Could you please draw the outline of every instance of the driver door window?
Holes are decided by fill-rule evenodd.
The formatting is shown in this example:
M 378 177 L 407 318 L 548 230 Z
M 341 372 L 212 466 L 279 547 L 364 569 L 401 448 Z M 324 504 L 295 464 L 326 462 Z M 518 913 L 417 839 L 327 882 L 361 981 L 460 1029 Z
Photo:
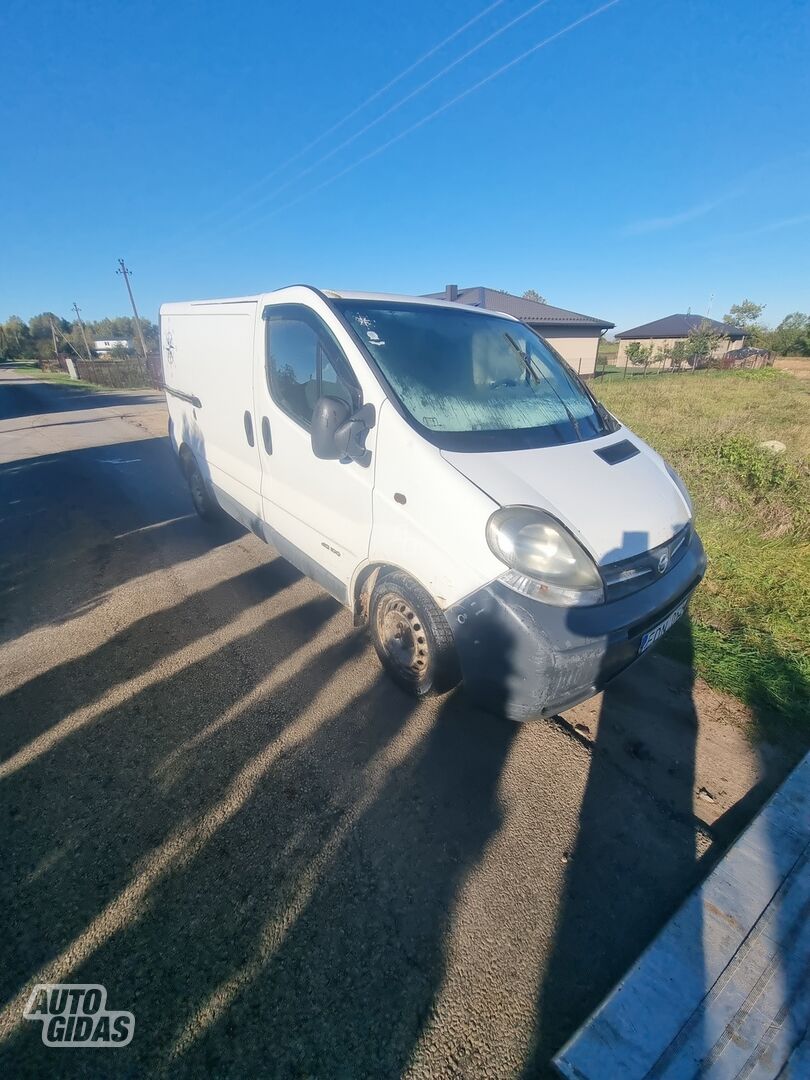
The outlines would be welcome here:
M 315 405 L 319 397 L 326 395 L 344 400 L 353 411 L 360 403 L 360 396 L 343 353 L 329 330 L 312 312 L 300 307 L 280 307 L 268 312 L 266 359 L 268 384 L 272 397 L 284 412 L 308 430 Z

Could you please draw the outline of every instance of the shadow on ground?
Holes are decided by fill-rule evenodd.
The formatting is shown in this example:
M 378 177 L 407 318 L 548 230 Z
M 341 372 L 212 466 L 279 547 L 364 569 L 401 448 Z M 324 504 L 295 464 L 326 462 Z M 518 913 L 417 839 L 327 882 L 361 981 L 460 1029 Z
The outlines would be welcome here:
M 35 415 L 55 410 L 62 412 L 157 403 L 162 399 L 155 391 L 142 391 L 91 390 L 83 386 L 71 386 L 70 383 L 34 381 L 14 364 L 0 364 L 0 370 L 7 373 L 0 383 L 0 421 Z
M 59 623 L 91 610 L 116 588 L 133 578 L 204 555 L 212 546 L 229 543 L 245 531 L 227 518 L 206 532 L 201 529 L 166 436 L 31 457 L 0 465 L 0 644 L 42 625 Z
M 136 624 L 81 665 L 58 666 L 0 702 L 5 717 L 39 716 L 31 735 L 53 735 L 44 752 L 26 755 L 23 730 L 14 729 L 12 768 L 2 780 L 14 836 L 1 901 L 13 934 L 8 960 L 0 973 L 0 998 L 7 1003 L 55 960 L 66 966 L 71 981 L 103 982 L 112 1003 L 136 1013 L 136 1040 L 126 1052 L 96 1051 L 78 1058 L 43 1050 L 34 1025 L 19 1026 L 0 1050 L 7 1073 L 35 1072 L 45 1052 L 53 1075 L 139 1075 L 167 1070 L 173 1075 L 360 1077 L 399 1076 L 407 1069 L 433 1016 L 447 973 L 449 939 L 461 892 L 504 823 L 499 788 L 504 764 L 519 728 L 478 712 L 458 694 L 447 697 L 432 717 L 368 667 L 368 646 L 335 602 L 313 589 L 314 596 L 136 692 L 70 730 L 58 727 L 67 710 L 107 696 L 117 681 L 137 674 L 194 638 L 195 612 L 181 605 Z M 673 834 L 669 813 L 623 771 L 622 710 L 635 692 L 631 673 L 606 694 L 599 745 L 594 753 L 538 1011 L 538 1038 L 528 1076 L 542 1073 L 550 1055 L 635 956 L 697 876 L 694 830 L 688 812 L 695 727 L 687 693 L 677 722 L 683 725 L 682 820 Z M 217 587 L 199 602 L 222 611 L 223 625 L 240 614 L 227 597 L 289 588 L 297 576 L 279 560 Z M 263 670 L 244 660 L 248 644 L 266 658 Z M 62 709 L 52 698 L 61 684 L 69 694 Z
M 610 683 L 604 692 L 575 841 L 568 858 L 553 942 L 538 998 L 536 1043 L 523 1075 L 527 1077 L 553 1075 L 548 1061 L 612 988 L 620 974 L 628 968 L 707 869 L 698 860 L 709 845 L 709 832 L 694 815 L 695 763 L 698 723 L 693 700 L 694 668 L 690 662 L 678 670 L 678 686 L 655 686 L 647 676 L 655 659 L 652 655 Z M 642 740 L 628 722 L 628 716 L 641 709 L 658 730 Z M 652 768 L 652 786 L 639 782 L 635 765 L 640 762 Z M 669 820 L 665 843 L 650 821 L 656 818 Z M 667 746 L 670 756 L 654 765 L 659 740 Z M 661 784 L 654 783 L 659 769 Z
M 111 999 L 134 1011 L 140 1036 L 124 1057 L 106 1050 L 81 1060 L 82 1075 L 113 1075 L 120 1067 L 143 1074 L 168 1065 L 173 1075 L 396 1076 L 405 1068 L 443 979 L 445 939 L 459 889 L 501 823 L 496 786 L 515 728 L 477 713 L 456 696 L 448 698 L 428 728 L 412 723 L 414 703 L 376 674 L 355 695 L 336 703 L 329 689 L 340 671 L 367 650 L 358 632 L 343 634 L 308 659 L 305 677 L 273 675 L 336 614 L 338 605 L 324 595 L 291 610 L 282 629 L 272 620 L 258 631 L 267 659 L 267 685 L 257 688 L 255 675 L 241 663 L 239 641 L 142 691 L 18 766 L 4 781 L 13 821 L 25 820 L 25 843 L 15 846 L 9 870 L 15 885 L 2 899 L 14 932 L 14 953 L 0 975 L 5 1003 L 42 968 L 69 949 L 72 981 L 94 981 L 101 971 Z M 38 1061 L 37 1031 L 19 1029 L 1 1051 L 8 1069 Z M 49 1063 L 55 1073 L 76 1069 L 65 1054 Z

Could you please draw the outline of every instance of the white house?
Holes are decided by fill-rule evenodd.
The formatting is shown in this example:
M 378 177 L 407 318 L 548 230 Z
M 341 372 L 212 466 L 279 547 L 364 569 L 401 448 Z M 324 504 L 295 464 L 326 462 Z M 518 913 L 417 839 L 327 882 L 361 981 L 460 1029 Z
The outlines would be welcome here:
M 127 350 L 131 347 L 128 339 L 104 339 L 94 341 L 93 346 L 94 350 L 99 356 L 103 356 L 117 350 Z

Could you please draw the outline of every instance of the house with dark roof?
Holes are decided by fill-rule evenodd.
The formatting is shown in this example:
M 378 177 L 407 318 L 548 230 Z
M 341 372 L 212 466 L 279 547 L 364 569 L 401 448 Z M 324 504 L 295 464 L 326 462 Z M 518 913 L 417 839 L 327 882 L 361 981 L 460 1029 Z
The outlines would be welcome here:
M 645 346 L 652 344 L 657 354 L 666 357 L 676 342 L 687 340 L 692 332 L 706 325 L 720 336 L 714 352 L 714 356 L 722 356 L 731 349 L 741 345 L 745 337 L 745 332 L 738 327 L 702 316 L 690 314 L 674 314 L 627 330 L 615 335 L 619 345 L 617 363 L 625 363 L 627 356 L 627 348 L 633 341 Z M 668 366 L 668 361 L 664 358 L 662 366 Z
M 511 315 L 528 325 L 551 344 L 575 370 L 586 378 L 594 373 L 599 340 L 606 330 L 614 328 L 615 323 L 482 286 L 463 288 L 448 284 L 443 291 L 424 295 L 432 299 L 439 299 Z

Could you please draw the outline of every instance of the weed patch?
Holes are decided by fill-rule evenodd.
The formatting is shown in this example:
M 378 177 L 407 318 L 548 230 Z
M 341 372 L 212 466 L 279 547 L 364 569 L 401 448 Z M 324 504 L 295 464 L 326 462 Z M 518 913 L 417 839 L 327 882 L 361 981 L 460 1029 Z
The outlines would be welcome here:
M 706 547 L 709 564 L 706 579 L 691 604 L 695 667 L 705 681 L 742 699 L 757 715 L 757 734 L 771 738 L 799 734 L 810 744 L 810 385 L 774 369 L 686 374 L 669 378 L 601 381 L 595 389 L 608 408 L 666 457 L 681 472 L 695 502 L 696 525 Z M 786 452 L 774 455 L 759 443 L 774 439 L 785 443 Z M 674 631 L 667 650 L 679 649 L 679 633 Z

